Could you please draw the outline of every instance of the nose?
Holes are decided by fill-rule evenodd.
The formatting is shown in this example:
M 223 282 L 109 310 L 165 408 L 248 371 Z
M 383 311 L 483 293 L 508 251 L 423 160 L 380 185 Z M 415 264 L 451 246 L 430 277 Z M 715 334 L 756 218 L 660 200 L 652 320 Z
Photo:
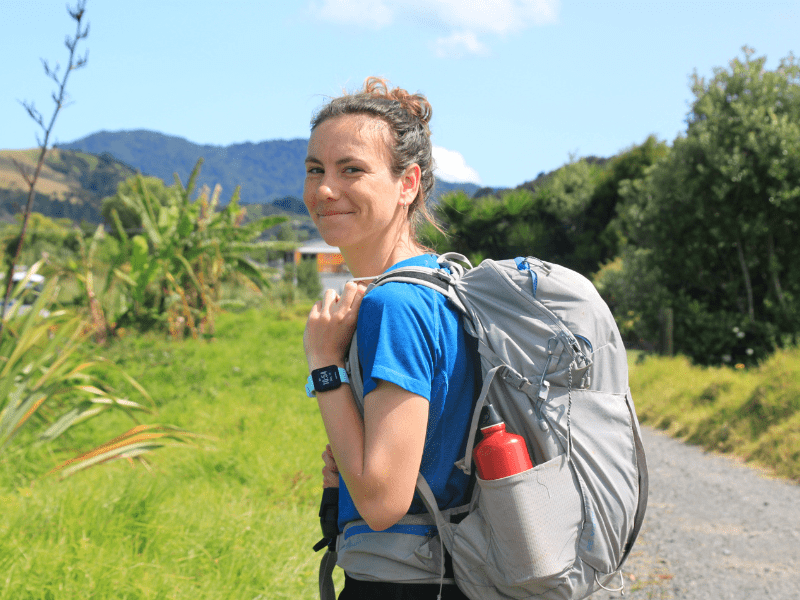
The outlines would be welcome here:
M 327 173 L 326 172 L 318 184 L 317 191 L 317 197 L 321 200 L 335 200 L 338 196 L 338 188 L 333 180 L 332 176 Z

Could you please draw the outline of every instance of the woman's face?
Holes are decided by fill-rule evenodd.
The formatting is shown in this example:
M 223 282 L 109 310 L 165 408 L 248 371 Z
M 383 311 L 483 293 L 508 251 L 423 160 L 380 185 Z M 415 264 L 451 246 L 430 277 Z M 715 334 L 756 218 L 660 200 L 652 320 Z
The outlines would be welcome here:
M 390 156 L 386 140 L 390 139 L 388 126 L 382 120 L 362 115 L 345 115 L 325 120 L 314 129 L 309 140 L 303 200 L 316 226 L 327 243 L 345 250 L 364 252 L 376 251 L 379 244 L 393 241 L 409 225 L 404 207 L 412 202 L 418 187 L 418 176 L 414 179 L 414 172 L 396 177 L 391 172 Z

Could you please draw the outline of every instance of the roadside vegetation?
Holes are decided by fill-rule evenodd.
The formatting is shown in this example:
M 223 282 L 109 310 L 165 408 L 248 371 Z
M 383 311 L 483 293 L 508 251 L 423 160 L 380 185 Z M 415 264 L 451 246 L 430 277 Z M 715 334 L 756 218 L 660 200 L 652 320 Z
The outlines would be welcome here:
M 762 468 L 768 473 L 800 483 L 800 349 L 794 348 L 776 352 L 760 365 L 754 368 L 706 367 L 695 366 L 685 357 L 667 357 L 637 352 L 631 354 L 631 388 L 640 422 L 666 431 L 672 435 L 711 451 L 729 454 Z
M 443 200 L 439 213 L 450 239 L 427 227 L 428 243 L 439 250 L 456 250 L 478 261 L 485 257 L 508 257 L 531 254 L 572 268 L 591 278 L 614 311 L 625 338 L 639 347 L 670 347 L 701 365 L 757 366 L 776 349 L 793 347 L 800 337 L 800 121 L 800 65 L 791 53 L 773 71 L 765 68 L 766 59 L 747 47 L 727 67 L 714 69 L 713 77 L 692 76 L 693 101 L 687 117 L 687 129 L 670 144 L 651 138 L 610 159 L 581 158 L 510 191 L 474 199 L 458 193 Z M 672 343 L 663 344 L 665 324 Z
M 314 403 L 308 401 L 302 388 L 307 374 L 301 339 L 309 304 L 285 309 L 263 308 L 220 314 L 214 339 L 188 339 L 178 342 L 156 332 L 117 339 L 104 348 L 105 355 L 134 378 L 145 382 L 161 421 L 202 434 L 204 439 L 154 456 L 148 469 L 118 461 L 59 480 L 58 474 L 41 477 L 41 465 L 55 466 L 88 441 L 110 437 L 124 425 L 123 418 L 96 419 L 68 435 L 61 447 L 27 446 L 0 461 L 0 495 L 4 516 L 0 529 L 0 566 L 5 574 L 0 599 L 82 598 L 189 599 L 315 598 L 318 556 L 310 549 L 320 536 L 317 514 L 321 489 L 321 455 L 326 437 Z M 126 382 L 118 375 L 109 381 L 125 390 Z

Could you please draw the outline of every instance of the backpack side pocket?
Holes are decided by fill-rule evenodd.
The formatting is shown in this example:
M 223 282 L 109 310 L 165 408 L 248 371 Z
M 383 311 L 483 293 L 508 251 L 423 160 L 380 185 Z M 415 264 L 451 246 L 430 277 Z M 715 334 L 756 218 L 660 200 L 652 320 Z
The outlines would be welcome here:
M 575 562 L 577 555 L 577 537 L 583 517 L 582 501 L 577 481 L 566 457 L 562 455 L 517 475 L 490 481 L 478 479 L 480 491 L 476 509 L 456 529 L 454 538 L 455 556 L 464 561 L 457 559 L 454 565 L 457 580 L 471 581 L 477 586 L 483 580 L 509 596 L 520 597 L 542 593 L 566 582 L 566 575 Z

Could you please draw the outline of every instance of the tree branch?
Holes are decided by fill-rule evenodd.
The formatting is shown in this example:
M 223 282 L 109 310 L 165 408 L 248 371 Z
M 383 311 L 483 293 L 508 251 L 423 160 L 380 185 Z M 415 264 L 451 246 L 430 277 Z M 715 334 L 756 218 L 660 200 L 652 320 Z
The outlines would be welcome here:
M 768 234 L 768 263 L 773 285 L 779 304 L 784 311 L 786 311 L 786 301 L 779 278 L 778 269 L 778 262 L 775 255 L 774 240 L 771 230 Z
M 59 68 L 51 69 L 47 63 L 43 60 L 45 74 L 56 82 L 57 90 L 52 95 L 55 106 L 52 116 L 46 127 L 42 115 L 37 111 L 32 103 L 22 103 L 31 118 L 44 130 L 44 138 L 40 140 L 37 135 L 40 153 L 32 176 L 22 173 L 28 184 L 28 196 L 23 216 L 20 234 L 16 250 L 8 268 L 6 280 L 6 288 L 0 315 L 0 334 L 3 330 L 6 311 L 13 285 L 13 274 L 22 250 L 35 195 L 35 187 L 42 169 L 48 148 L 49 139 L 54 127 L 57 116 L 63 107 L 66 96 L 66 86 L 70 73 L 86 64 L 86 57 L 76 59 L 75 50 L 80 40 L 88 37 L 88 24 L 84 29 L 81 22 L 85 11 L 86 0 L 78 0 L 77 6 L 73 9 L 68 8 L 69 15 L 76 21 L 76 29 L 74 38 L 67 37 L 66 45 L 69 50 L 68 66 L 64 71 L 63 76 L 59 79 L 58 74 Z
M 738 234 L 736 244 L 740 264 L 745 282 L 747 297 L 748 311 L 748 315 L 751 322 L 755 321 L 753 291 L 749 271 L 746 262 L 742 244 Z

